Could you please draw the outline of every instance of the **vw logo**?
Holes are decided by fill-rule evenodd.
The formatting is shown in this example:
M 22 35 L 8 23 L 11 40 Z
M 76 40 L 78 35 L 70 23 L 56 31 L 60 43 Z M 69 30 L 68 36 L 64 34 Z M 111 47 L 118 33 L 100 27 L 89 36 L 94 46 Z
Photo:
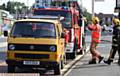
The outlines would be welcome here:
M 30 49 L 33 50 L 34 48 L 33 44 L 32 46 L 31 44 Z

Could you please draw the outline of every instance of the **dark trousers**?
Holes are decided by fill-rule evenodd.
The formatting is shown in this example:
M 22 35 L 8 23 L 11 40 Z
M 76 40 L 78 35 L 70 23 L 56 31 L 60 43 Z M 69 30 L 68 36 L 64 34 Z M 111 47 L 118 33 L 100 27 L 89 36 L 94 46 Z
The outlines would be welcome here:
M 109 59 L 112 60 L 113 60 L 117 51 L 118 51 L 118 55 L 119 57 L 118 62 L 120 62 L 120 45 L 118 46 L 112 46 L 112 50 L 111 48 Z
M 110 53 L 109 59 L 112 60 L 114 59 L 115 55 L 118 50 L 118 46 L 112 46 L 112 50 L 111 48 Z
M 120 44 L 118 50 L 119 61 L 120 63 Z

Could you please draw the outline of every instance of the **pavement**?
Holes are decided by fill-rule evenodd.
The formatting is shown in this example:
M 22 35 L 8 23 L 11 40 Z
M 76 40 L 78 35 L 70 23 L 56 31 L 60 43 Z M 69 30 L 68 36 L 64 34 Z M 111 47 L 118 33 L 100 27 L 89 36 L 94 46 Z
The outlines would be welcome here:
M 73 65 L 81 59 L 83 58 L 81 57 L 85 57 L 83 56 L 89 52 L 89 45 L 86 49 L 86 52 L 82 55 L 78 55 L 76 58 L 66 65 L 65 66 L 63 70 L 62 68 L 62 75 L 64 75 Z
M 71 67 L 71 69 L 63 76 L 120 76 L 120 67 L 117 65 L 118 55 L 115 56 L 115 58 L 114 62 L 110 65 L 105 64 L 103 61 L 99 64 L 100 63 L 94 64 L 90 64 L 92 65 L 88 64 L 88 63 L 91 58 L 91 55 L 89 51 L 88 53 L 84 55 L 84 57 L 75 63 L 76 64 Z M 112 37 L 110 36 L 104 36 L 101 38 L 105 41 L 103 41 L 98 45 L 97 49 L 101 54 L 104 58 L 105 61 L 108 57 L 109 52 L 111 48 L 111 43 L 106 41 L 110 41 Z

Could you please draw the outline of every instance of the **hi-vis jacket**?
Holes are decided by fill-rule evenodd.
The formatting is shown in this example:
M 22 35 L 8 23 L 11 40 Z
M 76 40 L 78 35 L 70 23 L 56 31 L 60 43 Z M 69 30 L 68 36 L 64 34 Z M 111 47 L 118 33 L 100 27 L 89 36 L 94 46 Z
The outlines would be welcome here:
M 99 43 L 100 42 L 101 34 L 101 26 L 98 24 L 94 25 L 94 24 L 91 25 L 90 26 L 89 24 L 88 29 L 92 31 L 91 32 L 92 37 L 91 35 L 92 39 L 92 42 L 96 42 Z

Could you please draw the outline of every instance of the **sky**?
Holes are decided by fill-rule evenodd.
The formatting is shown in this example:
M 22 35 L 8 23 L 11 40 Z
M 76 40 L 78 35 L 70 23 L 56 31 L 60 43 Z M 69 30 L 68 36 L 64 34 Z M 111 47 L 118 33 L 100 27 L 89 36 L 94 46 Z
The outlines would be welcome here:
M 114 13 L 114 9 L 116 5 L 116 0 L 105 0 L 102 2 L 94 2 L 94 9 L 95 13 L 100 13 L 101 12 L 107 14 L 113 14 Z M 92 10 L 92 0 L 82 0 L 82 3 L 83 7 L 87 8 L 88 12 L 90 12 L 91 14 Z
M 116 5 L 114 4 L 116 4 L 116 0 L 104 0 L 104 2 L 95 2 L 94 8 L 94 12 L 97 13 L 111 14 L 114 14 L 114 9 Z M 88 11 L 89 12 L 91 13 L 92 11 L 92 0 L 82 0 L 82 4 L 84 8 L 85 7 Z M 0 4 L 4 3 L 8 1 L 16 1 L 23 2 L 27 5 L 30 6 L 36 1 L 34 0 L 0 0 Z M 81 2 L 81 0 L 78 1 Z M 28 2 L 27 3 L 27 1 L 28 1 Z

